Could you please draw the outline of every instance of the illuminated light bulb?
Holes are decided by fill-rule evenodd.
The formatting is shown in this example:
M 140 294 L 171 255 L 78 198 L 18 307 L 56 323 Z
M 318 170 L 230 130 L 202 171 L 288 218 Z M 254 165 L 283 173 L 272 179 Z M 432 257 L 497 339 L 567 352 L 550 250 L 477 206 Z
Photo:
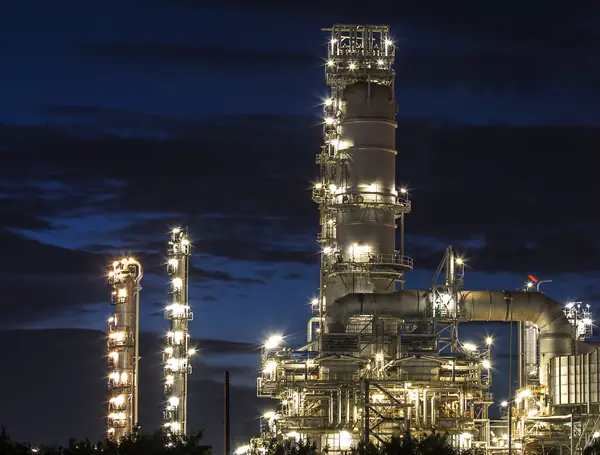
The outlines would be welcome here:
M 485 369 L 489 369 L 491 368 L 491 364 L 489 360 L 483 360 L 482 365 Z
M 324 120 L 326 125 L 333 125 L 335 123 L 335 119 L 330 117 L 326 117 Z
M 319 301 L 318 298 L 315 298 L 311 300 L 311 304 L 314 305 L 318 305 Z
M 504 407 L 508 406 L 508 402 L 506 401 L 502 401 L 500 405 L 503 407 Z
M 384 60 L 380 59 L 379 61 L 378 59 L 378 65 L 382 66 L 385 63 Z
M 173 267 L 177 267 L 178 265 L 178 260 L 176 259 L 169 259 L 168 264 L 169 266 Z
M 264 347 L 267 349 L 272 349 L 276 348 L 281 344 L 283 340 L 283 336 L 278 334 L 269 337 L 266 341 Z
M 110 272 L 109 272 L 108 276 L 110 277 L 114 277 L 115 273 L 112 271 Z
M 124 383 L 128 381 L 128 376 L 127 372 L 122 372 L 121 374 L 120 381 Z
M 123 405 L 125 402 L 125 397 L 124 395 L 120 395 L 110 399 L 110 403 L 111 403 L 118 406 L 121 405 Z
M 188 355 L 191 356 L 195 355 L 197 351 L 195 350 L 197 349 L 192 349 L 194 348 L 188 350 Z
M 331 225 L 335 222 L 334 221 L 333 219 L 329 219 L 327 222 L 327 224 Z
M 168 401 L 170 406 L 175 407 L 177 407 L 179 404 L 179 398 L 177 397 L 170 397 Z
M 118 290 L 118 297 L 121 298 L 125 298 L 127 295 L 127 290 L 124 288 L 122 288 Z
M 120 264 L 119 263 L 118 261 L 114 261 L 113 263 L 113 267 L 117 268 L 116 267 Z
M 526 287 L 529 288 L 533 287 L 534 283 L 532 282 L 527 282 Z
M 349 69 L 351 70 L 355 70 L 356 68 L 356 64 L 354 63 L 350 63 L 349 65 Z
M 183 283 L 181 278 L 177 277 L 178 278 L 174 278 L 172 282 L 173 287 L 177 289 L 181 288 Z
M 266 373 L 271 373 L 275 371 L 277 367 L 277 362 L 275 361 L 270 361 L 266 363 L 263 372 Z
M 331 252 L 331 247 L 326 247 L 323 249 L 323 253 L 326 255 L 330 254 Z
M 274 411 L 270 411 L 263 414 L 263 418 L 270 419 L 274 417 L 275 416 L 275 412 Z
M 384 357 L 382 353 L 377 353 L 376 356 L 376 360 L 379 361 L 383 361 L 384 359 Z
M 190 241 L 189 240 L 184 238 L 184 239 L 181 240 L 181 244 L 186 246 L 190 244 Z
M 531 390 L 527 389 L 522 391 L 519 393 L 519 398 L 523 398 L 531 396 Z
M 322 188 L 322 184 L 321 183 L 317 183 L 316 185 L 315 183 L 315 189 L 320 189 Z
M 108 354 L 108 357 L 116 361 L 117 360 L 119 356 L 118 352 L 114 351 Z
M 337 186 L 335 184 L 331 184 L 329 185 L 329 189 L 331 192 L 335 192 L 337 190 Z
M 334 64 L 335 64 L 333 60 L 329 60 L 327 63 L 328 66 L 334 66 Z
M 172 231 L 173 234 L 179 234 L 181 231 L 181 229 L 179 228 L 174 228 Z
M 331 106 L 333 103 L 333 99 L 329 98 L 324 101 L 324 105 L 327 106 Z
M 393 45 L 393 41 L 389 40 L 391 39 L 386 39 L 385 41 L 385 45 L 388 46 L 389 46 Z
M 600 432 L 597 431 L 593 433 L 593 438 L 600 438 Z
M 464 262 L 462 258 L 456 258 L 455 260 L 456 264 L 461 265 L 463 265 Z
M 400 193 L 405 194 L 407 193 L 407 189 L 405 188 L 400 188 Z
M 485 340 L 487 345 L 492 345 L 493 343 L 493 338 L 491 337 L 486 337 L 486 339 Z
M 468 351 L 475 351 L 477 350 L 477 346 L 475 344 L 471 343 L 464 343 L 463 346 L 464 349 Z
M 165 353 L 171 355 L 173 354 L 173 347 L 168 347 L 165 349 Z

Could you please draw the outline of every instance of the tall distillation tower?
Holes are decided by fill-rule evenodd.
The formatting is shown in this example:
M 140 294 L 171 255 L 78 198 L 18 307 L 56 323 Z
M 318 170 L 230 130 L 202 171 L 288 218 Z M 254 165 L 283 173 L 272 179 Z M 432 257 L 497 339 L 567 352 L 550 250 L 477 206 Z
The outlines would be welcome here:
M 190 310 L 188 295 L 189 261 L 192 248 L 186 231 L 176 227 L 171 233 L 171 238 L 168 245 L 168 256 L 167 271 L 172 280 L 171 285 L 172 302 L 165 309 L 165 318 L 170 321 L 171 327 L 166 337 L 165 358 L 165 378 L 164 385 L 166 397 L 166 407 L 164 411 L 164 428 L 167 434 L 175 436 L 186 435 L 187 425 L 187 414 L 188 374 L 191 374 L 192 369 L 190 357 L 195 351 L 190 348 L 190 338 L 188 326 L 189 321 L 193 319 L 193 314 Z
M 138 371 L 139 353 L 139 303 L 140 281 L 143 275 L 143 270 L 141 264 L 132 258 L 125 258 L 119 261 L 115 261 L 109 275 L 109 283 L 112 287 L 111 304 L 115 306 L 115 313 L 109 320 L 108 340 L 107 342 L 109 367 L 110 371 L 108 384 L 109 390 L 109 412 L 107 420 L 107 434 L 109 438 L 118 442 L 124 437 L 133 432 L 138 424 L 138 387 L 139 375 Z
M 403 284 L 404 273 L 413 267 L 412 259 L 404 256 L 404 215 L 410 212 L 411 206 L 406 189 L 396 187 L 395 164 L 395 138 L 397 105 L 394 93 L 394 69 L 395 48 L 387 26 L 370 26 L 336 25 L 331 30 L 326 67 L 326 81 L 331 90 L 330 97 L 324 101 L 324 144 L 317 159 L 321 172 L 320 181 L 314 186 L 313 199 L 319 205 L 321 229 L 318 239 L 322 246 L 320 295 L 313 305 L 314 314 L 324 315 L 328 304 L 349 293 L 393 292 L 397 283 Z M 400 219 L 400 249 L 396 250 L 396 221 Z

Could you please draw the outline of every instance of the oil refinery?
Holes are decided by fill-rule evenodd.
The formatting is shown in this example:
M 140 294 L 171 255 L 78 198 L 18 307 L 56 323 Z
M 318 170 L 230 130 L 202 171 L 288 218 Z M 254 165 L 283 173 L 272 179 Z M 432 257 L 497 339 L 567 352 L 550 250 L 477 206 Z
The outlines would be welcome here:
M 443 434 L 459 449 L 477 448 L 488 453 L 542 453 L 551 450 L 574 455 L 600 435 L 600 354 L 596 345 L 585 340 L 593 334 L 591 308 L 581 302 L 559 303 L 539 292 L 539 283 L 514 291 L 468 290 L 465 279 L 465 260 L 449 245 L 427 289 L 409 291 L 404 285 L 415 263 L 405 252 L 404 232 L 405 218 L 412 210 L 409 189 L 396 186 L 396 149 L 395 46 L 388 25 L 336 25 L 331 29 L 324 74 L 331 94 L 323 102 L 323 144 L 316 158 L 321 174 L 311 193 L 320 213 L 320 270 L 318 295 L 311 303 L 312 313 L 307 322 L 306 343 L 296 347 L 288 346 L 284 334 L 272 334 L 261 348 L 261 372 L 257 380 L 257 396 L 270 400 L 272 409 L 260 418 L 260 435 L 235 451 L 236 455 L 263 453 L 269 441 L 314 440 L 319 450 L 341 453 L 365 440 L 377 444 L 408 435 Z M 135 259 L 127 258 L 114 263 L 109 276 L 115 310 L 108 332 L 109 390 L 108 436 L 118 441 L 138 426 L 139 298 L 142 267 Z M 186 231 L 179 228 L 172 230 L 168 250 L 167 272 L 171 279 L 171 300 L 164 313 L 170 324 L 164 352 L 164 429 L 168 435 L 179 436 L 187 434 L 187 396 L 191 354 L 188 324 L 192 319 L 188 296 L 190 244 Z M 518 323 L 517 386 L 510 380 L 508 401 L 498 402 L 492 395 L 494 338 L 482 334 L 478 340 L 459 338 L 459 325 L 471 322 L 510 322 L 511 378 L 512 374 L 512 325 Z M 495 405 L 501 418 L 492 420 L 489 410 Z
M 237 454 L 264 452 L 268 440 L 311 439 L 321 449 L 340 453 L 362 441 L 381 443 L 408 434 L 421 435 L 435 432 L 447 435 L 453 445 L 462 449 L 478 448 L 490 452 L 517 453 L 541 453 L 551 449 L 576 453 L 600 434 L 600 400 L 599 355 L 595 345 L 583 341 L 592 334 L 590 307 L 576 301 L 564 306 L 531 287 L 516 291 L 481 291 L 465 289 L 465 263 L 449 246 L 427 290 L 405 290 L 405 277 L 413 268 L 413 260 L 404 253 L 404 218 L 411 210 L 410 191 L 396 186 L 395 137 L 397 104 L 394 92 L 394 43 L 388 26 L 338 25 L 331 28 L 324 74 L 331 94 L 324 102 L 324 140 L 316 161 L 320 168 L 320 177 L 311 194 L 319 209 L 321 230 L 317 237 L 321 248 L 319 296 L 312 301 L 312 317 L 308 319 L 306 344 L 288 348 L 282 333 L 271 336 L 262 347 L 262 371 L 257 380 L 257 396 L 270 399 L 274 408 L 261 417 L 260 435 L 236 450 Z M 496 403 L 491 395 L 494 339 L 462 340 L 458 334 L 459 324 L 472 322 L 518 322 L 518 387 L 510 388 L 510 401 Z M 502 407 L 502 419 L 492 421 L 489 412 L 491 405 Z

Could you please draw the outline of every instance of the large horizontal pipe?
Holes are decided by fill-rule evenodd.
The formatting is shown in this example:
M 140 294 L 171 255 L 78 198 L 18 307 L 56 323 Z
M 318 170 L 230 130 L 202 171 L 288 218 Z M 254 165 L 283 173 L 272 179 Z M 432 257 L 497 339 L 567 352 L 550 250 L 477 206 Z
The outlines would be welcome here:
M 571 325 L 564 315 L 561 304 L 538 292 L 473 291 L 460 291 L 459 296 L 459 306 L 464 312 L 464 317 L 470 321 L 508 322 L 529 321 L 537 325 L 542 333 L 563 334 L 572 336 L 573 330 Z M 364 314 L 372 314 L 385 315 L 402 318 L 423 317 L 427 309 L 431 307 L 430 292 L 421 290 L 405 290 L 392 293 L 348 294 L 328 306 L 326 318 L 328 332 L 333 333 L 343 333 L 348 319 L 353 316 Z
M 523 322 L 528 321 L 537 325 L 540 330 L 540 382 L 545 385 L 549 359 L 559 355 L 573 354 L 573 328 L 565 316 L 561 304 L 538 292 L 476 291 L 462 291 L 458 294 L 461 316 L 469 321 L 488 322 Z M 326 324 L 328 333 L 344 333 L 346 324 L 350 317 L 360 315 L 377 315 L 404 318 L 423 317 L 432 306 L 430 291 L 414 290 L 405 290 L 392 293 L 349 294 L 333 302 L 327 309 Z

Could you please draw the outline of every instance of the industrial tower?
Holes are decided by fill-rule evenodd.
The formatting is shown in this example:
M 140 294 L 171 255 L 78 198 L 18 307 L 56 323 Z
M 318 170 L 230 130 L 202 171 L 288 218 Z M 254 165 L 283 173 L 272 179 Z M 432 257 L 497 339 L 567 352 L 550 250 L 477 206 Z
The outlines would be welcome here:
M 443 433 L 460 449 L 479 448 L 487 452 L 522 453 L 526 450 L 540 453 L 554 447 L 574 454 L 600 434 L 600 350 L 583 340 L 591 334 L 591 313 L 580 302 L 564 306 L 529 287 L 518 291 L 465 291 L 465 261 L 449 246 L 428 290 L 404 290 L 405 273 L 413 268 L 413 260 L 404 255 L 404 215 L 411 211 L 408 189 L 395 187 L 395 150 L 394 44 L 387 26 L 359 25 L 335 25 L 331 30 L 325 72 L 331 95 L 324 102 L 324 144 L 317 160 L 322 174 L 312 193 L 319 207 L 321 228 L 318 240 L 322 248 L 319 296 L 312 301 L 313 317 L 309 319 L 306 344 L 294 348 L 286 346 L 283 334 L 272 335 L 262 347 L 262 371 L 257 382 L 258 396 L 275 400 L 274 409 L 262 415 L 260 436 L 237 450 L 236 454 L 263 452 L 267 440 L 312 439 L 320 449 L 341 453 L 362 440 L 381 443 L 400 435 Z M 493 337 L 482 334 L 479 340 L 459 340 L 458 324 L 472 321 L 520 322 L 519 387 L 507 401 L 497 404 L 509 412 L 499 421 L 490 420 L 487 409 L 495 403 L 491 394 Z M 399 249 L 395 247 L 397 222 L 399 226 Z
M 188 295 L 189 261 L 191 252 L 191 245 L 186 231 L 180 228 L 174 228 L 171 233 L 171 238 L 168 245 L 168 254 L 167 271 L 171 279 L 171 289 L 172 301 L 165 309 L 165 318 L 170 322 L 171 326 L 166 338 L 166 345 L 164 353 L 165 367 L 165 375 L 164 386 L 166 397 L 166 406 L 164 412 L 164 429 L 169 436 L 181 436 L 187 434 L 187 410 L 188 376 L 192 371 L 190 356 L 194 354 L 195 350 L 190 348 L 190 338 L 188 324 L 193 318 L 193 314 L 190 310 Z
M 108 339 L 107 343 L 108 353 L 109 376 L 108 385 L 110 395 L 108 405 L 107 434 L 109 438 L 118 442 L 124 437 L 134 432 L 138 423 L 138 386 L 139 376 L 138 372 L 139 352 L 139 294 L 141 290 L 140 284 L 143 274 L 142 265 L 132 258 L 124 258 L 119 261 L 115 261 L 109 274 L 109 283 L 112 287 L 110 303 L 115 307 L 114 314 L 109 320 Z

